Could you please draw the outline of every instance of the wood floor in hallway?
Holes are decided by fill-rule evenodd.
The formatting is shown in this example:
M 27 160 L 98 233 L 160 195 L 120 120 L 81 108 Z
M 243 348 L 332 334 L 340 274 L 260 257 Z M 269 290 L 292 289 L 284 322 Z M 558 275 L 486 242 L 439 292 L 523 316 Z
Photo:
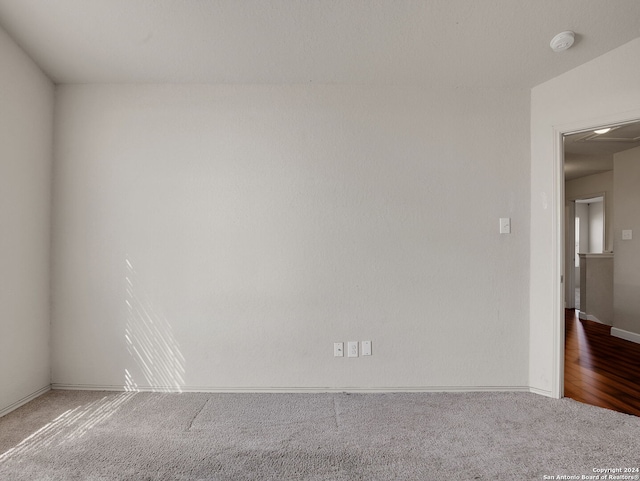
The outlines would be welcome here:
M 640 344 L 635 343 L 611 336 L 609 326 L 590 321 L 578 319 L 575 309 L 565 309 L 565 396 L 581 402 L 635 415 L 640 417 Z

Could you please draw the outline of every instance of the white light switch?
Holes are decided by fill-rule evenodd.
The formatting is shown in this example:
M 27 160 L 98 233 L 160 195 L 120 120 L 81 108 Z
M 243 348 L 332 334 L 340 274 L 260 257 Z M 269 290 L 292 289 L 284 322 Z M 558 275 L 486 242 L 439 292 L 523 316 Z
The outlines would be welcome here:
M 500 218 L 500 233 L 503 234 L 509 234 L 511 233 L 511 229 L 510 218 Z
M 622 240 L 632 240 L 632 230 L 623 230 L 622 233 Z

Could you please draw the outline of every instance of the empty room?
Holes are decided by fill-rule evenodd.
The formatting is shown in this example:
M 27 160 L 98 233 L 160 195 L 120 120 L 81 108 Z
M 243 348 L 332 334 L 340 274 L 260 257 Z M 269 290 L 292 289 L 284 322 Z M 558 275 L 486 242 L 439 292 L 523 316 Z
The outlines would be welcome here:
M 568 297 L 566 240 L 565 139 L 595 137 L 594 130 L 636 124 L 640 118 L 640 3 L 635 0 L 56 0 L 0 0 L 0 480 L 386 480 L 639 479 L 640 425 L 640 282 L 634 273 L 640 257 L 638 146 L 613 154 L 613 173 L 589 172 L 617 180 L 606 197 L 604 251 L 615 267 L 611 319 L 581 318 Z M 588 186 L 586 178 L 576 181 L 583 199 L 606 189 Z M 595 382 L 615 391 L 596 392 Z

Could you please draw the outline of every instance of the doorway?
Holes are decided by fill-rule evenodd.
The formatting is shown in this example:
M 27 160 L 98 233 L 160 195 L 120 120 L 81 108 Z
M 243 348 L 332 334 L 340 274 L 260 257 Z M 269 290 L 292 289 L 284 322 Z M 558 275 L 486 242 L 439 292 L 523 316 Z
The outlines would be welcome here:
M 566 199 L 565 222 L 565 274 L 566 278 L 565 299 L 565 308 L 571 308 L 580 309 L 581 287 L 581 279 L 580 254 L 600 254 L 605 252 L 606 239 L 605 220 L 605 202 L 606 192 L 601 192 L 596 194 L 572 196 L 570 189 L 564 189 L 570 192 L 565 195 Z M 601 183 L 608 185 L 609 176 L 604 176 Z
M 611 309 L 601 325 L 580 326 L 581 322 L 602 321 L 595 316 L 588 315 L 585 305 L 585 267 L 586 258 L 608 258 L 613 271 L 614 223 L 614 170 L 619 153 L 640 146 L 640 121 L 629 122 L 562 134 L 563 155 L 561 161 L 564 178 L 563 188 L 564 204 L 563 226 L 560 231 L 564 238 L 563 273 L 564 285 L 562 289 L 565 311 L 563 318 L 569 316 L 573 319 L 567 326 L 574 330 L 588 329 L 591 334 L 596 333 L 609 339 L 610 326 L 613 322 L 613 272 L 611 276 Z M 562 373 L 561 396 L 569 390 L 574 398 L 577 367 L 564 365 Z M 581 388 L 582 401 L 597 405 L 603 405 L 597 400 L 604 395 L 595 389 L 592 383 L 584 381 Z M 565 352 L 564 361 L 574 363 L 581 357 L 585 359 L 592 353 L 586 350 L 576 359 L 575 350 L 578 344 L 573 343 L 569 353 Z M 608 378 L 607 369 L 603 368 L 601 372 L 594 373 L 601 378 Z M 567 367 L 571 370 L 571 385 L 567 387 Z M 580 349 L 588 349 L 589 339 L 583 335 L 584 344 Z M 562 338 L 565 342 L 565 327 L 563 322 L 562 329 Z M 610 372 L 611 380 L 617 375 Z M 570 361 L 566 357 L 573 356 Z

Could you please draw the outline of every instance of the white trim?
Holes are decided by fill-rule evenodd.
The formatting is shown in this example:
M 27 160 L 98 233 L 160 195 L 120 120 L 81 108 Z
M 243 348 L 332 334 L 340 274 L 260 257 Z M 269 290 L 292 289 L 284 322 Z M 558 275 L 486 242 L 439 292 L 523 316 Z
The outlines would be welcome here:
M 621 125 L 627 123 L 637 122 L 640 118 L 640 109 L 624 112 L 619 112 L 594 119 L 586 120 L 553 126 L 554 142 L 554 187 L 553 192 L 556 197 L 552 199 L 552 214 L 556 216 L 552 223 L 552 234 L 554 249 L 552 256 L 552 277 L 551 281 L 554 293 L 553 306 L 555 314 L 553 322 L 554 328 L 553 348 L 552 397 L 560 398 L 564 396 L 564 332 L 565 328 L 563 303 L 564 287 L 560 280 L 564 267 L 564 245 L 563 212 L 565 200 L 564 187 L 564 158 L 563 135 L 581 132 L 611 125 Z
M 32 393 L 27 396 L 0 410 L 0 417 L 4 416 L 9 413 L 17 409 L 36 398 L 44 394 L 52 389 L 51 385 L 48 385 Z
M 552 391 L 544 390 L 532 387 L 529 387 L 529 392 L 539 395 L 555 398 L 555 397 Z
M 611 330 L 611 336 L 619 338 L 636 343 L 640 344 L 640 334 L 624 330 L 618 328 L 612 327 Z
M 564 295 L 564 308 L 576 309 L 575 294 L 576 287 L 575 248 L 575 224 L 571 226 L 567 224 L 566 219 L 575 219 L 575 202 L 565 198 L 565 208 L 564 217 L 565 221 L 564 232 L 564 243 L 563 252 L 565 253 L 564 264 L 564 280 L 565 284 Z
M 606 196 L 606 191 L 602 191 L 604 192 L 598 192 L 591 194 L 579 194 L 574 196 L 570 196 L 566 197 L 566 201 L 572 202 L 575 201 L 590 199 L 599 197 L 603 197 L 603 200 Z
M 553 322 L 555 329 L 552 354 L 553 358 L 552 364 L 554 368 L 552 374 L 552 384 L 551 397 L 558 399 L 564 396 L 564 339 L 565 321 L 564 317 L 565 293 L 564 277 L 565 261 L 565 240 L 564 211 L 565 207 L 564 154 L 564 132 L 554 127 L 553 131 L 554 139 L 554 157 L 556 164 L 553 169 L 554 181 L 554 188 L 552 192 L 552 234 L 554 249 L 552 256 L 552 265 L 553 307 L 555 314 Z
M 168 386 L 148 386 L 132 388 L 127 386 L 115 385 L 57 384 L 52 384 L 51 388 L 55 390 L 74 390 L 132 392 L 160 392 L 171 393 L 192 392 L 215 393 L 324 393 L 347 392 L 378 393 L 407 392 L 533 392 L 548 395 L 545 391 L 533 390 L 527 386 L 444 386 L 422 387 L 369 387 L 365 388 L 355 387 L 231 387 L 186 386 L 182 387 Z
M 593 258 L 613 258 L 614 256 L 615 255 L 611 252 L 605 252 L 601 253 L 579 253 L 580 258 L 590 259 Z
M 587 312 L 579 311 L 579 315 L 578 317 L 582 320 L 586 320 L 595 322 L 601 324 L 606 325 L 610 325 L 598 319 L 596 316 L 585 313 Z

